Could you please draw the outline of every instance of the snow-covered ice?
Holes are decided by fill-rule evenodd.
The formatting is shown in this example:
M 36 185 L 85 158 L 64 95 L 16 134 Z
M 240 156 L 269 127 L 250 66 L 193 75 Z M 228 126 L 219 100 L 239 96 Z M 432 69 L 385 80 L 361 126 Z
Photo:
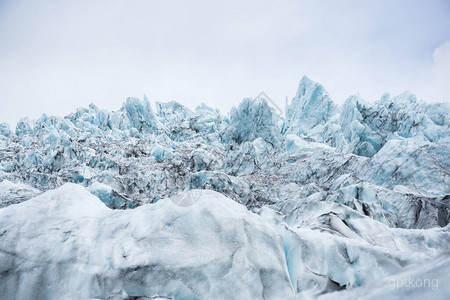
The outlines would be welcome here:
M 142 296 L 163 295 L 181 299 L 286 299 L 294 296 L 289 278 L 281 237 L 259 216 L 249 211 L 243 206 L 216 192 L 194 190 L 170 199 L 163 199 L 152 205 L 146 205 L 130 210 L 111 210 L 81 186 L 68 183 L 59 188 L 22 203 L 0 210 L 1 245 L 0 258 L 1 275 L 0 288 L 9 299 L 73 299 L 104 298 L 118 290 L 124 290 L 127 295 L 135 297 Z

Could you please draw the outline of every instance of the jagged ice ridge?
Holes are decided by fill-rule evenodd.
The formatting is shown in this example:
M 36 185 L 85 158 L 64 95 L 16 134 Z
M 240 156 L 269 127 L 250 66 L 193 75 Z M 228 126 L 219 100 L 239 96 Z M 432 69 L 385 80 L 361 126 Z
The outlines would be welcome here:
M 155 113 L 147 99 L 128 98 L 120 110 L 111 112 L 100 109 L 92 104 L 63 118 L 44 115 L 37 120 L 21 119 L 14 131 L 5 123 L 0 124 L 0 288 L 5 299 L 131 299 L 135 297 L 189 299 L 283 299 L 331 297 L 376 299 L 381 296 L 399 298 L 406 296 L 448 298 L 450 291 L 444 284 L 449 275 L 450 215 L 450 106 L 446 104 L 426 104 L 408 92 L 392 98 L 386 94 L 376 103 L 367 103 L 358 96 L 351 96 L 341 106 L 334 103 L 322 85 L 303 77 L 295 96 L 286 106 L 285 116 L 278 115 L 264 99 L 245 99 L 226 116 L 203 104 L 192 111 L 177 102 L 157 103 Z M 387 290 L 389 282 L 407 274 L 420 277 L 422 268 L 424 276 L 436 275 L 442 284 L 438 290 L 406 289 Z

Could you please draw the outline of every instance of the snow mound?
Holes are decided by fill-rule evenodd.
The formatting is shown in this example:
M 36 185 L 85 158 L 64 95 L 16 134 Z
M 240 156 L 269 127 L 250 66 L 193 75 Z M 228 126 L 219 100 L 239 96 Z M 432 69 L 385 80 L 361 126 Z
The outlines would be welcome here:
M 0 289 L 4 298 L 11 299 L 73 299 L 104 298 L 121 290 L 131 297 L 149 297 L 161 295 L 178 299 L 258 299 L 286 299 L 293 296 L 281 238 L 257 215 L 250 212 L 243 206 L 213 191 L 205 192 L 194 191 L 177 198 L 161 200 L 151 205 L 144 205 L 132 210 L 111 210 L 80 185 L 66 184 L 59 188 L 17 205 L 13 205 L 0 210 Z M 196 201 L 195 205 L 178 207 L 188 199 Z

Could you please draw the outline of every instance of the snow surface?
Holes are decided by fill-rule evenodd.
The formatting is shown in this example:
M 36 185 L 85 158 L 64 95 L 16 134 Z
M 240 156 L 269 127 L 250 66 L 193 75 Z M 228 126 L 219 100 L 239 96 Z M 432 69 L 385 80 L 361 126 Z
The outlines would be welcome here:
M 178 299 L 255 299 L 259 298 L 278 299 L 292 297 L 293 292 L 289 278 L 281 237 L 257 215 L 250 212 L 243 206 L 214 191 L 192 191 L 180 197 L 198 198 L 193 205 L 180 205 L 179 199 L 163 199 L 152 205 L 145 205 L 132 210 L 111 210 L 81 186 L 68 183 L 59 188 L 17 205 L 12 205 L 0 211 L 1 244 L 0 263 L 2 278 L 0 285 L 3 296 L 8 295 L 8 299 L 71 299 L 104 298 L 118 290 L 124 290 L 127 295 L 135 297 L 142 296 L 164 295 Z
M 130 299 L 134 297 L 188 299 L 279 299 L 329 297 L 366 298 L 386 297 L 449 298 L 448 289 L 442 284 L 439 289 L 387 290 L 382 287 L 390 279 L 408 272 L 417 276 L 434 272 L 444 280 L 450 239 L 450 106 L 446 104 L 425 104 L 408 92 L 392 98 L 387 94 L 371 104 L 357 95 L 349 97 L 341 107 L 334 103 L 323 86 L 305 77 L 300 82 L 296 96 L 286 106 L 286 116 L 280 116 L 262 99 L 245 99 L 226 116 L 203 104 L 191 110 L 176 102 L 157 102 L 153 111 L 148 99 L 128 98 L 118 111 L 105 111 L 92 104 L 64 117 L 42 115 L 38 120 L 22 119 L 14 129 L 0 122 L 0 208 L 0 287 L 6 299 L 71 299 L 89 298 Z

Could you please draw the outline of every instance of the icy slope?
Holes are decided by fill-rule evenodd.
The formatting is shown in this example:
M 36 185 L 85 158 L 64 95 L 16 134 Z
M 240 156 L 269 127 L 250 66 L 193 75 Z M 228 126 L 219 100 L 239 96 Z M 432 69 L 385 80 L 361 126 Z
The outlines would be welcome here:
M 261 217 L 249 211 L 243 206 L 216 192 L 205 190 L 195 190 L 131 210 L 110 210 L 100 200 L 78 185 L 67 184 L 20 204 L 10 206 L 0 210 L 0 261 L 2 278 L 0 285 L 5 299 L 59 299 L 104 298 L 122 291 L 129 296 L 152 296 L 157 294 L 182 299 L 293 299 L 296 292 L 301 297 L 365 285 L 373 280 L 395 272 L 412 263 L 421 263 L 447 252 L 450 241 L 450 229 L 411 230 L 390 228 L 343 205 L 315 201 L 314 195 L 302 202 L 281 204 L 276 210 L 265 207 L 259 213 Z
M 424 230 L 409 230 L 389 227 L 341 204 L 317 201 L 322 197 L 319 193 L 312 195 L 301 202 L 288 202 L 276 205 L 274 210 L 263 208 L 260 214 L 269 221 L 273 222 L 276 226 L 277 231 L 283 238 L 287 261 L 292 283 L 296 292 L 303 296 L 316 296 L 322 293 L 365 285 L 378 278 L 400 271 L 402 267 L 415 263 L 421 263 L 447 253 L 450 242 L 450 236 L 449 227 Z
M 368 284 L 367 286 L 345 292 L 333 293 L 319 297 L 320 300 L 330 299 L 330 300 L 338 298 L 344 300 L 349 299 L 389 299 L 396 300 L 409 299 L 413 300 L 428 299 L 443 300 L 447 299 L 450 294 L 450 287 L 448 283 L 450 279 L 450 257 L 447 255 L 421 265 L 416 265 L 408 267 L 400 273 L 377 280 Z
M 67 184 L 55 190 L 47 192 L 26 202 L 0 210 L 0 266 L 2 299 L 71 299 L 104 298 L 122 289 L 130 296 L 152 296 L 156 294 L 183 299 L 287 299 L 293 296 L 283 249 L 282 239 L 258 216 L 250 212 L 244 207 L 216 192 L 194 190 L 183 196 L 192 197 L 196 200 L 180 206 L 180 199 L 163 199 L 152 205 L 145 205 L 133 210 L 115 211 L 108 208 L 97 198 L 78 185 Z

